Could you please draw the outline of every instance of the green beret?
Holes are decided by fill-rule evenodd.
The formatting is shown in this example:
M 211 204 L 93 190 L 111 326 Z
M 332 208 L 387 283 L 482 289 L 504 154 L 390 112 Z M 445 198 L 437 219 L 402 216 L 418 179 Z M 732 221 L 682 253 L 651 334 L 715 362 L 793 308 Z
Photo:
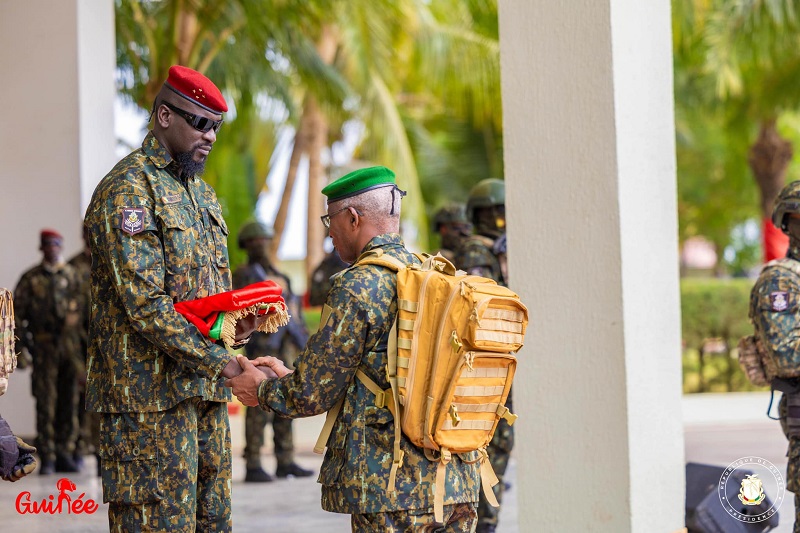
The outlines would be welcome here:
M 396 187 L 395 180 L 395 175 L 393 171 L 383 166 L 375 166 L 356 170 L 345 175 L 331 183 L 322 189 L 322 194 L 328 197 L 328 204 L 360 194 L 373 189 L 390 186 Z

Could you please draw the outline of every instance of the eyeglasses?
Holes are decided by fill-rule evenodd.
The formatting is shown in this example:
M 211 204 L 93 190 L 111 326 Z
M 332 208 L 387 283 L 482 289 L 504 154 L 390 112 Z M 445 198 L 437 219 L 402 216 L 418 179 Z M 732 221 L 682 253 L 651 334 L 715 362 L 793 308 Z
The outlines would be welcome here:
M 332 213 L 321 216 L 320 219 L 325 228 L 330 228 L 331 222 L 331 218 L 334 216 L 351 208 L 353 206 L 348 206 L 343 208 Z M 353 207 L 356 213 L 360 216 L 364 216 L 359 210 Z
M 182 117 L 195 129 L 204 133 L 208 132 L 209 130 L 213 128 L 215 132 L 218 132 L 224 120 L 215 121 L 209 118 L 190 113 L 171 104 L 165 101 L 160 102 Z

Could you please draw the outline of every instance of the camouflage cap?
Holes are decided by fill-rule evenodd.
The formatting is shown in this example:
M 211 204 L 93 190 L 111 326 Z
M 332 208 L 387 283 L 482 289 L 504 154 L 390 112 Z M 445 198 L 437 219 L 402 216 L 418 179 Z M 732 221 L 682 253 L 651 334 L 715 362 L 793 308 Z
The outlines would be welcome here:
M 775 202 L 772 215 L 772 221 L 775 226 L 782 229 L 786 233 L 787 229 L 785 223 L 785 218 L 787 214 L 794 213 L 800 214 L 800 181 L 795 181 L 785 186 L 780 193 Z
M 395 182 L 395 173 L 391 170 L 382 166 L 376 166 L 356 170 L 345 175 L 326 186 L 321 192 L 328 197 L 328 204 L 358 195 L 373 189 L 385 187 L 393 187 L 397 189 Z M 405 195 L 405 191 L 401 191 L 401 195 Z
M 455 223 L 468 224 L 465 211 L 465 206 L 462 204 L 449 204 L 439 209 L 435 214 L 433 218 L 433 227 L 434 231 L 438 231 L 439 226 L 445 224 L 453 224 Z
M 490 178 L 479 181 L 470 191 L 466 207 L 467 216 L 469 220 L 474 221 L 475 209 L 505 204 L 505 186 L 504 181 L 496 178 Z
M 240 229 L 237 236 L 237 242 L 240 248 L 245 248 L 246 242 L 249 240 L 256 238 L 264 238 L 271 239 L 274 235 L 273 229 L 265 224 L 257 221 L 252 221 L 244 224 Z

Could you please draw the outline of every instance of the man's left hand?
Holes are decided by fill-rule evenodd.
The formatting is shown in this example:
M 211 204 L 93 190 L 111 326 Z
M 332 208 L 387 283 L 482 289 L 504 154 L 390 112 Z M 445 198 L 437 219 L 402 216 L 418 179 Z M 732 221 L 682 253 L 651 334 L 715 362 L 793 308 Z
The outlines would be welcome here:
M 257 394 L 258 388 L 262 381 L 268 379 L 264 372 L 255 366 L 244 355 L 238 355 L 237 360 L 242 369 L 242 373 L 233 378 L 225 380 L 224 385 L 232 389 L 233 394 L 238 398 L 241 403 L 249 407 L 258 407 L 259 403 Z
M 235 341 L 238 343 L 244 341 L 250 337 L 253 332 L 258 330 L 258 329 L 267 319 L 267 315 L 259 316 L 255 314 L 250 314 L 237 320 L 236 325 L 236 330 Z

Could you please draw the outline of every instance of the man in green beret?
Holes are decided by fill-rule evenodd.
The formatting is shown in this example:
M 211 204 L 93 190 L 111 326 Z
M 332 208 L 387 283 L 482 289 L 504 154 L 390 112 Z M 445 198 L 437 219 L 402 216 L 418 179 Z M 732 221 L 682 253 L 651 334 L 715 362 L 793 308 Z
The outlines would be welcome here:
M 270 367 L 280 378 L 267 380 L 243 355 L 238 359 L 244 370 L 240 376 L 226 381 L 243 404 L 272 410 L 282 416 L 294 418 L 318 415 L 343 402 L 333 424 L 318 481 L 322 484 L 322 507 L 327 511 L 351 514 L 352 531 L 406 531 L 434 529 L 434 484 L 438 461 L 431 461 L 403 435 L 400 442 L 404 460 L 397 471 L 395 492 L 387 493 L 393 454 L 394 420 L 389 408 L 377 406 L 373 395 L 356 375 L 360 369 L 385 390 L 389 388 L 386 372 L 388 336 L 397 314 L 397 279 L 394 272 L 382 266 L 358 264 L 358 258 L 364 253 L 378 250 L 407 264 L 420 262 L 405 247 L 399 232 L 401 198 L 406 194 L 396 186 L 394 172 L 384 167 L 371 167 L 350 173 L 324 188 L 322 192 L 328 197 L 328 213 L 322 219 L 342 259 L 352 265 L 335 278 L 322 311 L 319 330 L 310 338 L 291 373 L 276 358 L 263 357 L 253 363 Z M 475 527 L 480 480 L 477 462 L 468 464 L 455 454 L 446 471 L 443 524 L 437 526 L 451 532 L 471 532 Z

